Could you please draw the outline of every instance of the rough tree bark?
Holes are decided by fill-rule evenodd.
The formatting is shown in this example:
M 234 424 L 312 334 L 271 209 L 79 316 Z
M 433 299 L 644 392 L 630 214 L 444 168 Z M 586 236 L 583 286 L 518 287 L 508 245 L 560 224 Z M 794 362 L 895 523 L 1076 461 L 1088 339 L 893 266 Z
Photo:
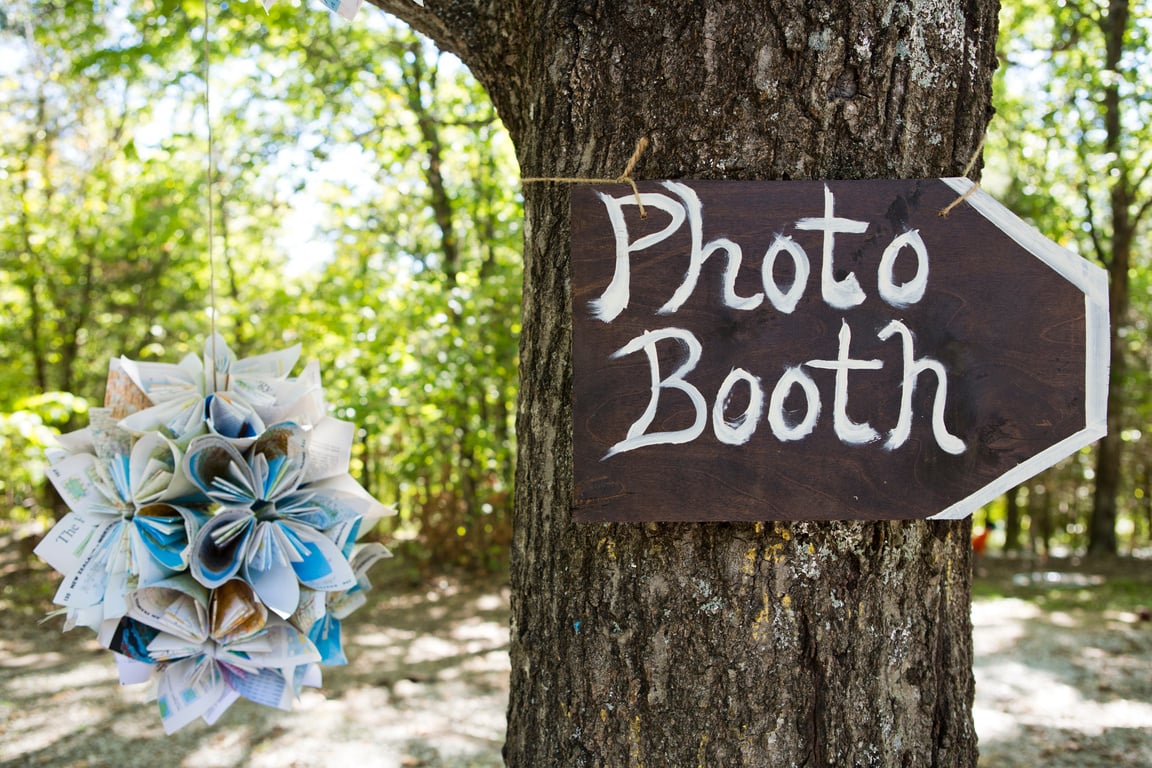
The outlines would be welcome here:
M 511 766 L 771 765 L 972 766 L 977 761 L 971 707 L 970 553 L 967 523 L 876 523 L 720 525 L 574 525 L 571 521 L 571 344 L 568 189 L 539 183 L 524 187 L 526 226 L 518 472 L 513 560 L 512 683 L 506 758 Z M 437 0 L 373 0 L 460 55 L 485 85 L 514 139 L 524 176 L 604 177 L 618 175 L 641 135 L 654 142 L 636 174 L 644 178 L 803 179 L 958 176 L 976 149 L 988 121 L 997 11 L 995 0 L 864 0 L 848 3 L 766 0 L 676 2 Z

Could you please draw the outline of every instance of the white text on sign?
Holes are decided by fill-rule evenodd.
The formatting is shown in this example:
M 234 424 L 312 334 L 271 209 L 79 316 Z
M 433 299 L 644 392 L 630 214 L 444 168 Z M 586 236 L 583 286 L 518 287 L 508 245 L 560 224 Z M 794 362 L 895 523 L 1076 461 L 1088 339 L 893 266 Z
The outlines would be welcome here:
M 740 245 L 722 237 L 703 243 L 703 206 L 692 188 L 676 182 L 661 183 L 676 196 L 648 192 L 640 196 L 640 203 L 668 214 L 671 220 L 662 230 L 631 240 L 622 208 L 637 203 L 635 196 L 614 197 L 597 192 L 607 211 L 615 241 L 615 272 L 604 293 L 590 304 L 594 317 L 609 324 L 627 308 L 631 294 L 630 257 L 668 239 L 688 222 L 690 242 L 688 268 L 682 282 L 657 314 L 674 315 L 694 291 L 704 264 L 717 252 L 726 254 L 722 296 L 723 305 L 736 310 L 757 310 L 766 299 L 779 313 L 791 314 L 804 294 L 811 269 L 808 253 L 793 238 L 778 233 L 766 252 L 760 270 L 763 292 L 740 297 L 735 284 L 744 258 Z M 691 331 L 671 327 L 638 335 L 613 354 L 614 359 L 644 351 L 649 364 L 651 391 L 647 408 L 603 458 L 647 446 L 692 442 L 705 432 L 709 409 L 704 393 L 687 379 L 704 355 L 701 343 Z M 814 431 L 822 409 L 819 390 L 807 368 L 834 372 L 833 428 L 838 439 L 849 446 L 878 442 L 883 435 L 867 422 L 855 422 L 848 416 L 849 372 L 882 370 L 881 359 L 854 359 L 850 352 L 852 333 L 847 320 L 841 320 L 836 359 L 813 359 L 785 369 L 768 396 L 766 419 L 774 436 L 782 442 L 801 440 Z M 901 398 L 898 419 L 888 432 L 882 447 L 894 451 L 909 439 L 913 418 L 913 395 L 922 374 L 933 374 L 936 386 L 930 425 L 938 448 L 953 455 L 964 453 L 965 443 L 947 430 L 944 420 L 948 389 L 947 369 L 936 359 L 915 356 L 913 332 L 900 320 L 893 320 L 876 334 L 884 342 L 898 335 L 902 352 Z M 820 280 L 822 300 L 833 309 L 850 310 L 867 298 L 854 272 L 837 278 L 834 263 L 836 235 L 866 233 L 869 223 L 836 216 L 834 195 L 825 185 L 823 216 L 797 219 L 795 229 L 822 233 Z M 710 413 L 713 433 L 722 444 L 742 445 L 752 437 L 764 417 L 765 391 L 758 376 L 735 366 L 717 390 Z M 881 299 L 899 310 L 919 302 L 925 294 L 929 271 L 928 247 L 914 228 L 895 236 L 881 254 L 876 283 Z M 664 391 L 677 390 L 690 400 L 694 414 L 693 423 L 684 429 L 650 432 Z M 657 343 L 674 340 L 687 348 L 687 358 L 666 378 L 659 370 Z M 911 249 L 917 262 L 914 277 L 896 282 L 895 261 L 903 250 Z M 792 261 L 794 278 L 786 289 L 776 284 L 774 263 L 782 254 Z M 799 388 L 804 402 L 803 416 L 790 420 L 784 403 L 795 388 Z M 748 403 L 739 414 L 728 414 L 734 388 L 741 384 L 749 389 Z

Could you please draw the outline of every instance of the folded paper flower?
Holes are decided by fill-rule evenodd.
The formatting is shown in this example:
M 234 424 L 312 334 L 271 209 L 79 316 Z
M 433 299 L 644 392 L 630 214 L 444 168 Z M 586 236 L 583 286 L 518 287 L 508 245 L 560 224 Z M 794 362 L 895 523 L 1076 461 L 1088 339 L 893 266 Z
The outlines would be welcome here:
M 111 362 L 104 408 L 93 409 L 90 427 L 60 437 L 60 447 L 50 450 L 49 478 L 70 509 L 36 548 L 36 553 L 64 576 L 54 601 L 66 617 L 65 630 L 84 625 L 96 631 L 102 644 L 116 653 L 123 683 L 153 681 L 165 728 L 171 733 L 199 717 L 211 724 L 239 697 L 286 709 L 303 684 L 320 683 L 316 663 L 345 663 L 339 621 L 364 602 L 369 566 L 390 555 L 381 544 L 353 545 L 360 534 L 393 510 L 374 499 L 348 473 L 355 426 L 326 416 L 317 363 L 309 364 L 298 378 L 290 378 L 300 347 L 238 360 L 221 337 L 208 339 L 203 358 L 189 356 L 176 365 L 118 359 Z
M 188 569 L 191 541 L 208 515 L 196 501 L 197 489 L 182 477 L 180 450 L 160 434 L 152 432 L 135 441 L 108 417 L 108 409 L 91 409 L 92 427 L 72 437 L 73 453 L 54 451 L 48 476 L 71 510 L 53 530 L 74 546 L 43 548 L 36 550 L 53 567 L 70 577 L 63 582 L 55 598 L 68 614 L 67 628 L 80 625 L 97 629 L 101 622 L 123 615 L 125 595 L 132 589 L 162 580 Z
M 184 574 L 130 594 L 126 615 L 100 638 L 107 647 L 124 658 L 121 664 L 122 682 L 131 682 L 142 665 L 156 667 L 158 678 L 156 693 L 165 730 L 170 734 L 199 717 L 212 723 L 239 697 L 281 709 L 290 709 L 292 698 L 310 678 L 318 683 L 318 674 L 311 668 L 321 660 L 320 653 L 300 630 L 269 615 L 248 584 L 231 580 L 211 592 Z
M 360 545 L 349 560 L 356 575 L 356 584 L 348 590 L 323 592 L 304 590 L 297 611 L 291 618 L 292 624 L 308 634 L 321 655 L 321 663 L 330 666 L 342 665 L 348 663 L 342 648 L 342 620 L 367 602 L 366 593 L 372 589 L 366 572 L 381 559 L 390 556 L 389 551 L 377 542 Z
M 122 401 L 138 401 L 135 397 L 125 397 L 124 389 L 134 387 L 146 398 L 147 406 L 123 417 L 119 424 L 128 431 L 138 434 L 158 431 L 183 446 L 200 434 L 210 432 L 233 441 L 243 447 L 251 444 L 267 423 L 284 420 L 289 412 L 304 423 L 311 423 L 323 417 L 323 401 L 317 395 L 320 389 L 318 365 L 311 364 L 299 379 L 289 379 L 288 374 L 299 359 L 300 344 L 278 352 L 238 360 L 223 339 L 217 335 L 206 344 L 203 359 L 189 354 L 178 364 L 133 361 L 125 358 L 113 361 L 112 372 L 116 377 L 127 376 L 128 383 L 117 382 L 116 396 Z

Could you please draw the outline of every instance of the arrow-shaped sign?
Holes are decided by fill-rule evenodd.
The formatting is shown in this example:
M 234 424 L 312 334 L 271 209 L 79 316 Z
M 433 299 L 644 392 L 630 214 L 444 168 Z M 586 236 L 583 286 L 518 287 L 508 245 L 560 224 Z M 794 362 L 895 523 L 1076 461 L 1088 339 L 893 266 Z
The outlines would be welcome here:
M 639 198 L 628 188 L 610 185 L 577 185 L 572 196 L 572 252 L 574 283 L 574 517 L 579 521 L 655 521 L 960 518 L 1105 434 L 1108 372 L 1108 314 L 1106 272 L 1045 238 L 965 178 L 900 181 L 778 182 L 665 181 L 640 184 Z M 965 195 L 945 218 L 938 212 Z

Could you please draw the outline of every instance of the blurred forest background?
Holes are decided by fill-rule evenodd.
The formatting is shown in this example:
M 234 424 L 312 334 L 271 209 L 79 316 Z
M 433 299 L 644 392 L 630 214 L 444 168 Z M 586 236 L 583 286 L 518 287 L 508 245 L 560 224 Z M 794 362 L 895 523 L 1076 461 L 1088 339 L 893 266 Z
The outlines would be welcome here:
M 204 3 L 173 0 L 58 2 L 15 0 L 0 7 L 0 531 L 37 538 L 58 513 L 45 486 L 43 451 L 56 434 L 85 426 L 87 407 L 100 404 L 110 357 L 173 362 L 200 350 L 209 331 L 208 186 L 213 185 L 216 325 L 241 357 L 302 342 L 305 359 L 319 359 L 326 393 L 336 415 L 360 426 L 353 471 L 374 494 L 401 510 L 380 531 L 417 576 L 446 569 L 501 571 L 510 541 L 522 225 L 519 172 L 510 142 L 485 94 L 459 61 L 367 5 L 351 24 L 307 2 L 280 0 L 266 16 L 255 0 L 213 3 L 209 108 L 204 104 Z M 1152 226 L 1152 9 L 1142 4 L 1100 0 L 1006 0 L 1001 16 L 1001 58 L 993 121 L 985 149 L 984 186 L 1055 241 L 1105 266 L 1110 272 L 1114 338 L 1109 437 L 1028 482 L 976 515 L 977 526 L 996 522 L 994 546 L 1038 554 L 1152 554 L 1152 347 L 1148 344 Z M 208 124 L 212 128 L 216 174 L 208 179 Z

